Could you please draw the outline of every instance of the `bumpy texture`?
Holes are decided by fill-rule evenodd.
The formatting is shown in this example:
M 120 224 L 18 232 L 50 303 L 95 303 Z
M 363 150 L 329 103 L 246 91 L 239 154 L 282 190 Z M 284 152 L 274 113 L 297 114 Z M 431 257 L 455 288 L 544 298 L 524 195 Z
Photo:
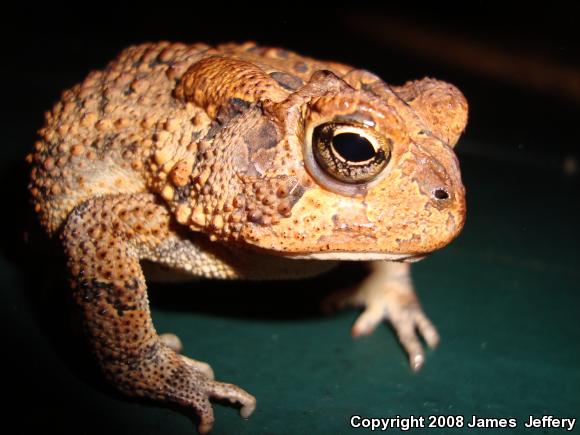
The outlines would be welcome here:
M 252 412 L 256 399 L 237 387 L 213 381 L 209 366 L 179 355 L 157 334 L 150 319 L 144 276 L 138 261 L 146 259 L 193 276 L 213 278 L 282 278 L 308 276 L 330 268 L 336 262 L 312 260 L 414 260 L 449 243 L 462 229 L 465 213 L 465 198 L 457 161 L 452 150 L 467 122 L 467 103 L 456 87 L 430 78 L 397 87 L 388 85 L 371 73 L 338 63 L 313 60 L 282 49 L 259 47 L 252 43 L 216 46 L 161 43 L 129 47 L 104 69 L 90 74 L 82 83 L 64 92 L 60 101 L 48 112 L 33 153 L 27 157 L 32 166 L 30 188 L 33 204 L 47 233 L 60 235 L 68 255 L 74 298 L 81 311 L 90 345 L 107 377 L 125 393 L 176 402 L 196 409 L 201 417 L 200 432 L 210 431 L 214 417 L 207 399 L 218 397 L 241 403 L 244 417 Z M 408 267 L 376 267 L 375 278 L 358 296 L 348 296 L 344 301 L 368 306 L 353 333 L 366 333 L 389 313 L 415 368 L 421 366 L 423 355 L 414 330 L 416 326 L 433 346 L 439 338 L 417 304 L 408 275 Z M 349 151 L 339 147 L 340 140 L 357 138 Z M 325 143 L 314 133 L 324 127 Z M 361 150 L 372 157 L 356 157 Z M 351 180 L 349 174 L 364 174 Z
M 151 321 L 144 277 L 139 264 L 139 258 L 157 259 L 163 256 L 163 241 L 171 238 L 169 213 L 149 194 L 127 196 L 120 195 L 96 199 L 77 208 L 71 213 L 62 236 L 65 243 L 72 279 L 71 285 L 75 301 L 83 315 L 84 325 L 94 353 L 106 376 L 122 391 L 129 394 L 176 402 L 196 409 L 201 419 L 200 432 L 207 432 L 211 427 L 214 420 L 208 398 L 224 398 L 242 403 L 242 415 L 249 415 L 255 407 L 255 399 L 234 385 L 217 382 L 207 376 L 195 361 L 180 357 L 158 337 Z M 219 270 L 220 262 L 200 262 L 201 271 L 208 276 L 223 276 L 229 272 L 225 267 Z

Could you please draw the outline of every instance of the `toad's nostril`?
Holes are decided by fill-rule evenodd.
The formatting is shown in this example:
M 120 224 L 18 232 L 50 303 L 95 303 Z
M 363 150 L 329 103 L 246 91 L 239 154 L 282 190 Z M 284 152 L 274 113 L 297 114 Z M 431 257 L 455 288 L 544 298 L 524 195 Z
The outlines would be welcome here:
M 449 194 L 445 189 L 441 188 L 438 188 L 434 190 L 432 194 L 433 198 L 437 200 L 445 200 L 449 198 Z

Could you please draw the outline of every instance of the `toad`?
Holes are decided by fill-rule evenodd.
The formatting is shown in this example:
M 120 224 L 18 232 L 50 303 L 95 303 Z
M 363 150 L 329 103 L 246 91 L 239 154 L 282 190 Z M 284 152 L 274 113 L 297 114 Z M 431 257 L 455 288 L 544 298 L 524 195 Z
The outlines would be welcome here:
M 372 272 L 356 291 L 339 293 L 328 302 L 337 307 L 356 305 L 365 308 L 352 327 L 353 335 L 369 334 L 384 321 L 391 322 L 414 370 L 421 368 L 425 358 L 420 336 L 432 347 L 438 343 L 438 333 L 421 308 L 410 280 L 410 263 L 448 244 L 462 229 L 465 217 L 465 193 L 453 148 L 467 123 L 467 103 L 460 91 L 450 84 L 428 78 L 392 87 L 370 72 L 339 63 L 311 59 L 282 49 L 261 47 L 252 43 L 215 46 L 163 42 L 129 47 L 102 70 L 91 72 L 83 82 L 66 91 L 47 115 L 33 152 L 27 157 L 32 168 L 29 188 L 35 210 L 46 233 L 61 238 L 68 261 L 73 299 L 81 317 L 89 346 L 106 378 L 124 393 L 192 407 L 199 416 L 199 433 L 210 432 L 214 419 L 210 399 L 224 399 L 240 405 L 242 417 L 248 417 L 257 405 L 254 397 L 237 386 L 215 380 L 210 366 L 181 354 L 179 340 L 170 334 L 158 335 L 152 322 L 141 260 L 150 260 L 177 274 L 216 279 L 275 279 L 308 277 L 328 270 L 341 261 L 368 261 Z

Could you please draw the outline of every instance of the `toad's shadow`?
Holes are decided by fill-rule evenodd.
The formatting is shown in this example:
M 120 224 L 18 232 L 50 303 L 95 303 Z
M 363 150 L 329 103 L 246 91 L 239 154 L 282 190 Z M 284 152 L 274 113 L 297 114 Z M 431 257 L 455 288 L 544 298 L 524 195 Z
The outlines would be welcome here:
M 149 284 L 149 294 L 152 307 L 167 311 L 192 312 L 200 312 L 211 315 L 253 319 L 257 321 L 264 320 L 290 320 L 321 316 L 323 313 L 321 308 L 323 300 L 333 291 L 349 287 L 360 281 L 365 276 L 365 268 L 359 263 L 345 263 L 329 271 L 313 278 L 292 280 L 242 281 L 216 280 L 199 280 L 177 283 L 164 283 L 154 282 Z

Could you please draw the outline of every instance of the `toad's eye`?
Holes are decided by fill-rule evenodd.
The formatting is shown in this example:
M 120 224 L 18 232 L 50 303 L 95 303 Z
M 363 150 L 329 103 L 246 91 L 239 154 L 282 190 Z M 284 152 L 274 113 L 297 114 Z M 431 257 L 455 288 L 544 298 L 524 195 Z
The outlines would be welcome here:
M 329 122 L 317 126 L 312 133 L 312 150 L 315 160 L 322 170 L 332 177 L 345 183 L 358 184 L 367 182 L 375 178 L 386 166 L 390 157 L 390 142 L 378 137 L 364 125 Z

